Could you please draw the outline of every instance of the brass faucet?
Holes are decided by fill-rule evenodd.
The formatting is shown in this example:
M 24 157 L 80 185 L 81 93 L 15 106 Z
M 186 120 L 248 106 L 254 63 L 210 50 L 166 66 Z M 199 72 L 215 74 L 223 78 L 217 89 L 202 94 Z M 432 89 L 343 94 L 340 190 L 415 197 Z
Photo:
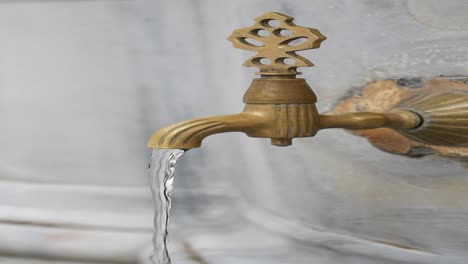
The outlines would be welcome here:
M 325 115 L 319 114 L 315 105 L 317 101 L 316 96 L 304 79 L 296 78 L 298 67 L 313 66 L 312 62 L 294 52 L 303 50 L 319 48 L 322 41 L 327 38 L 316 29 L 298 26 L 293 23 L 293 18 L 282 13 L 272 12 L 256 18 L 253 26 L 235 30 L 228 38 L 235 47 L 258 52 L 245 62 L 243 66 L 259 68 L 260 78 L 254 79 L 243 98 L 245 105 L 244 111 L 238 114 L 194 119 L 174 124 L 159 130 L 152 136 L 148 143 L 148 147 L 153 148 L 190 149 L 200 147 L 203 139 L 213 134 L 229 132 L 242 132 L 251 137 L 270 138 L 273 145 L 280 146 L 291 146 L 293 138 L 314 136 L 318 130 L 332 128 L 342 128 L 354 130 L 379 128 L 384 127 L 392 128 L 416 139 L 421 132 L 426 133 L 432 131 L 437 124 L 430 123 L 430 112 L 425 103 L 413 104 L 416 99 L 407 101 L 418 107 L 409 107 L 403 103 L 388 112 L 383 113 L 361 112 L 350 113 L 339 115 Z M 464 94 L 466 106 L 468 101 Z

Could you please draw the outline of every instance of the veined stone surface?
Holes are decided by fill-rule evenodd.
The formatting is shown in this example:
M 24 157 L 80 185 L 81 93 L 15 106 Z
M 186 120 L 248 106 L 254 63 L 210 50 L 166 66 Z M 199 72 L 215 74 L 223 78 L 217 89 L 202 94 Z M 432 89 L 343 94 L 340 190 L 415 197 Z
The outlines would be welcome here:
M 466 3 L 454 0 L 444 11 L 456 16 L 452 19 L 437 18 L 438 5 L 434 2 L 393 0 L 271 1 L 261 0 L 215 1 L 209 0 L 31 1 L 0 1 L 0 120 L 2 125 L 0 143 L 0 255 L 29 260 L 38 263 L 51 259 L 56 262 L 143 263 L 151 237 L 152 207 L 146 172 L 150 152 L 145 149 L 145 142 L 155 130 L 170 123 L 190 118 L 239 112 L 242 108 L 242 96 L 255 72 L 240 65 L 250 55 L 234 49 L 226 39 L 233 29 L 250 25 L 253 18 L 268 11 L 279 11 L 295 17 L 297 23 L 317 28 L 328 37 L 320 49 L 301 53 L 317 65 L 301 71 L 319 97 L 318 107 L 321 112 L 329 111 L 343 97 L 373 80 L 412 77 L 458 76 L 468 73 L 468 30 L 458 22 L 466 20 Z M 293 146 L 284 149 L 270 146 L 268 140 L 248 138 L 240 134 L 218 135 L 207 139 L 202 148 L 188 152 L 179 162 L 175 182 L 172 251 L 181 263 L 319 263 L 462 263 L 467 258 L 468 228 L 468 176 L 466 163 L 434 156 L 416 159 L 384 153 L 363 139 L 341 130 L 320 131 L 315 138 L 295 140 Z

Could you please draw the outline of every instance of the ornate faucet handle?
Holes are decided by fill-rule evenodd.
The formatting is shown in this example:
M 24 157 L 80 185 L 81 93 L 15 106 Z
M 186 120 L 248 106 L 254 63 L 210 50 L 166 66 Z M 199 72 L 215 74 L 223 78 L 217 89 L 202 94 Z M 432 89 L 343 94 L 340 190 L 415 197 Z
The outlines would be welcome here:
M 319 48 L 322 41 L 327 38 L 316 29 L 298 26 L 292 22 L 294 18 L 284 14 L 276 12 L 269 12 L 255 19 L 256 23 L 252 26 L 235 30 L 228 38 L 233 44 L 237 48 L 248 50 L 257 51 L 257 54 L 252 57 L 245 62 L 243 66 L 250 67 L 258 67 L 260 71 L 257 74 L 264 76 L 280 75 L 298 75 L 297 67 L 309 67 L 315 65 L 310 61 L 294 52 L 298 51 Z

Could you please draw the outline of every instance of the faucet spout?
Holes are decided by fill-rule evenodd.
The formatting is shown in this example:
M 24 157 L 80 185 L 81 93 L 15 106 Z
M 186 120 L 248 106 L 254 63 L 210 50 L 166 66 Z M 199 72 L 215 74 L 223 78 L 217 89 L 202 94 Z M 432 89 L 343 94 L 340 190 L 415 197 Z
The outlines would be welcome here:
M 203 140 L 208 136 L 220 133 L 233 132 L 243 132 L 247 134 L 252 131 L 258 130 L 265 126 L 266 122 L 266 118 L 260 114 L 243 112 L 239 114 L 192 119 L 180 122 L 161 129 L 154 133 L 150 139 L 147 146 L 154 149 L 156 148 L 185 149 L 199 148 Z
M 244 132 L 248 137 L 266 138 L 270 138 L 273 145 L 280 146 L 287 146 L 292 144 L 292 139 L 299 137 L 310 137 L 315 135 L 318 129 L 318 114 L 315 104 L 251 104 L 247 103 L 242 113 L 233 115 L 219 116 L 195 119 L 180 122 L 158 130 L 150 139 L 148 143 L 149 148 L 166 148 L 190 149 L 200 147 L 204 138 L 214 134 L 230 132 Z

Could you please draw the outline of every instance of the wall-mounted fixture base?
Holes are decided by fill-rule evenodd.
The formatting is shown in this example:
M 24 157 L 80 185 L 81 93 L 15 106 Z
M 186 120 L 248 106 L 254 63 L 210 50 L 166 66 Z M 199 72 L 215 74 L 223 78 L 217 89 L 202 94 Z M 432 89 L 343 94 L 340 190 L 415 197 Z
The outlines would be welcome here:
M 359 91 L 353 91 L 353 94 L 338 103 L 332 114 L 339 114 L 362 111 L 377 112 L 384 112 L 400 108 L 410 110 L 422 116 L 425 122 L 417 129 L 400 132 L 387 128 L 353 131 L 354 134 L 367 137 L 372 144 L 381 149 L 388 152 L 416 157 L 432 154 L 438 154 L 442 156 L 468 159 L 468 78 L 437 78 L 433 79 L 407 78 L 395 80 L 381 80 L 371 83 Z

